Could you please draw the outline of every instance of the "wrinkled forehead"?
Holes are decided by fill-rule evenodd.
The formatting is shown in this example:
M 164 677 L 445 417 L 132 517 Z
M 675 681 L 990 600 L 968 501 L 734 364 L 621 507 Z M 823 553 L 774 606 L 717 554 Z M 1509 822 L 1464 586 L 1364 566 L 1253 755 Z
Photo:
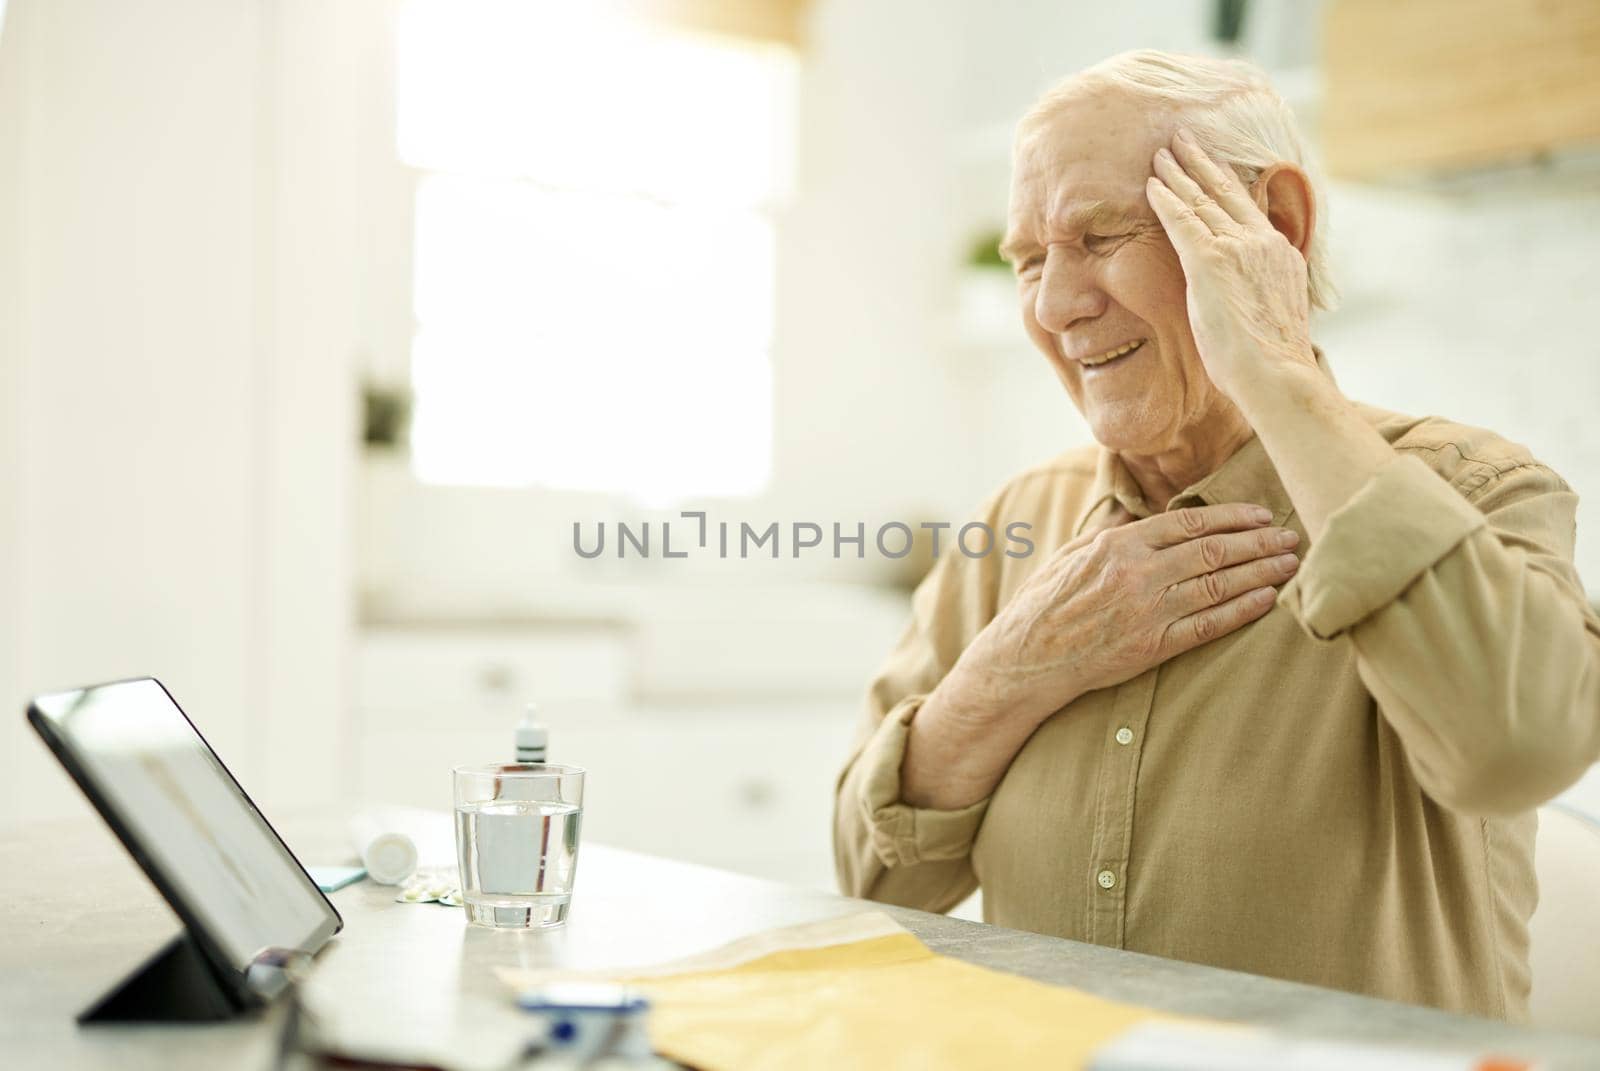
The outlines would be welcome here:
M 1062 102 L 1048 114 L 1025 123 L 1018 136 L 1013 156 L 1011 211 L 1013 225 L 1024 223 L 1030 217 L 1060 209 L 1069 201 L 1114 200 L 1143 205 L 1145 180 L 1152 172 L 1151 160 L 1156 150 L 1169 142 L 1179 119 L 1173 108 L 1134 99 L 1127 94 L 1113 91 L 1087 91 Z

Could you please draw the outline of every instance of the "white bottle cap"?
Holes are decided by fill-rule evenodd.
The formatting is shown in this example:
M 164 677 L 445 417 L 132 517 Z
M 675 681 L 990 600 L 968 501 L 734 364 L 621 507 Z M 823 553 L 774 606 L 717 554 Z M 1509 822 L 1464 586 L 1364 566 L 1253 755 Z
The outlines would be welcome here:
M 519 763 L 546 763 L 548 753 L 548 728 L 536 721 L 538 706 L 534 703 L 527 703 L 522 719 L 515 731 L 516 757 Z
M 417 868 L 418 854 L 414 843 L 409 837 L 399 833 L 384 833 L 369 841 L 362 853 L 362 859 L 371 880 L 379 884 L 394 885 L 401 883 L 411 876 Z

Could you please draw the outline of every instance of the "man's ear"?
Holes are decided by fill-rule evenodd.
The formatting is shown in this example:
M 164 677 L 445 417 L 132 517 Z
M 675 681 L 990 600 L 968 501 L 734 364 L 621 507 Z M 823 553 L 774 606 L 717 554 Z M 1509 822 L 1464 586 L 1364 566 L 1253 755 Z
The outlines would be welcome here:
M 1251 196 L 1275 229 L 1282 233 L 1292 246 L 1306 256 L 1316 224 L 1316 202 L 1309 178 L 1300 168 L 1288 163 L 1276 163 L 1263 171 L 1251 188 Z

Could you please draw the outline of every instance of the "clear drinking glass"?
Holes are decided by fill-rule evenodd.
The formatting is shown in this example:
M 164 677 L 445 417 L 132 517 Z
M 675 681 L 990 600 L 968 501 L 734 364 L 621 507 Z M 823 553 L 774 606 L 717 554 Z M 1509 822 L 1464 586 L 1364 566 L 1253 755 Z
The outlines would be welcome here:
M 470 923 L 499 928 L 535 928 L 561 925 L 566 920 L 576 868 L 585 770 L 573 766 L 550 764 L 505 764 L 455 767 L 453 771 L 456 838 L 463 903 Z

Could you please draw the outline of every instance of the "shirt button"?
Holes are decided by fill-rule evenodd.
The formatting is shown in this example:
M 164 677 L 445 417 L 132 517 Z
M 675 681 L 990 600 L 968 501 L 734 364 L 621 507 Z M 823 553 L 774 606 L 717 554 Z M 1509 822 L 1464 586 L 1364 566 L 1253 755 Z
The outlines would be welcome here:
M 1134 734 L 1130 728 L 1125 726 L 1118 729 L 1115 734 L 1115 739 L 1119 745 L 1127 745 L 1131 743 Z
M 1113 872 L 1109 870 L 1101 870 L 1097 876 L 1097 881 L 1100 887 L 1108 890 L 1114 887 L 1116 883 L 1116 878 Z

